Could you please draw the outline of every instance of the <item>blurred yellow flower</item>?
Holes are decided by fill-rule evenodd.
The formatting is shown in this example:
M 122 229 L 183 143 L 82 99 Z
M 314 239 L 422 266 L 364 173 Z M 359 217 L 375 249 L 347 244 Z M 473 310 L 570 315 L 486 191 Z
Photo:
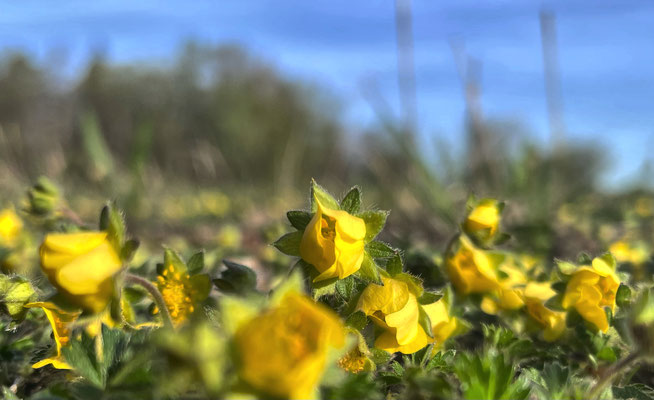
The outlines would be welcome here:
M 628 262 L 637 266 L 641 265 L 649 259 L 649 255 L 644 246 L 633 245 L 625 240 L 620 240 L 610 245 L 609 250 L 615 257 L 618 262 L 623 263 Z
M 470 212 L 467 216 L 463 224 L 463 229 L 468 234 L 477 237 L 482 240 L 487 240 L 493 237 L 498 231 L 500 220 L 500 205 L 498 201 L 494 199 L 482 199 L 477 204 Z
M 316 398 L 315 390 L 320 381 L 326 366 L 330 349 L 343 347 L 345 343 L 345 331 L 342 323 L 335 313 L 305 296 L 296 292 L 291 292 L 286 294 L 276 306 L 243 323 L 235 332 L 234 339 L 239 357 L 238 368 L 240 379 L 258 391 L 277 397 L 297 399 Z
M 431 304 L 420 306 L 417 299 L 416 295 L 404 281 L 382 276 L 383 286 L 372 283 L 363 291 L 359 299 L 358 308 L 370 317 L 374 323 L 383 328 L 384 332 L 379 335 L 375 341 L 375 347 L 392 353 L 399 352 L 406 354 L 414 353 L 431 343 L 435 343 L 439 346 L 452 335 L 457 326 L 456 318 L 450 317 L 443 299 Z M 430 338 L 419 323 L 420 313 L 421 306 L 430 318 L 434 338 Z
M 355 374 L 360 372 L 364 370 L 366 366 L 367 358 L 357 347 L 355 347 L 338 360 L 338 366 L 344 370 Z
M 65 361 L 61 351 L 62 347 L 66 346 L 70 339 L 70 331 L 68 328 L 68 324 L 74 321 L 79 315 L 79 313 L 71 313 L 60 309 L 54 304 L 50 302 L 35 302 L 24 305 L 28 308 L 34 308 L 39 307 L 43 310 L 51 325 L 56 347 L 56 355 L 39 361 L 31 366 L 35 369 L 50 365 L 57 369 L 72 369 Z
M 496 267 L 493 261 L 487 252 L 474 246 L 468 237 L 464 235 L 460 235 L 452 244 L 448 250 L 445 261 L 448 274 L 456 289 L 463 294 L 489 292 L 499 287 Z
M 516 266 L 510 265 L 503 265 L 498 268 L 500 278 L 498 280 L 498 288 L 493 290 L 491 294 L 485 296 L 482 300 L 481 307 L 483 311 L 489 314 L 496 314 L 501 310 L 515 310 L 524 306 L 523 296 L 524 286 L 527 282 L 527 278 L 523 271 Z
M 8 208 L 0 211 L 0 244 L 5 244 L 12 245 L 16 240 L 20 234 L 23 228 L 23 224 L 21 220 L 12 208 Z
M 105 309 L 113 294 L 114 288 L 113 276 L 120 270 L 122 263 L 114 248 L 108 240 L 106 232 L 81 232 L 79 233 L 58 233 L 48 234 L 40 248 L 41 268 L 54 287 L 72 303 L 84 309 L 94 313 L 98 313 Z
M 549 342 L 556 340 L 564 331 L 566 326 L 565 319 L 565 313 L 551 310 L 544 305 L 551 298 L 557 294 L 551 287 L 549 283 L 530 282 L 526 287 L 524 291 L 524 296 L 527 309 L 529 315 L 544 328 L 543 333 L 543 339 Z
M 366 232 L 365 222 L 361 219 L 341 210 L 332 210 L 324 207 L 316 197 L 317 210 L 305 230 L 300 243 L 300 254 L 303 260 L 315 267 L 320 273 L 313 281 L 317 282 L 332 278 L 342 279 L 358 271 L 364 259 L 364 239 Z
M 208 296 L 210 288 L 210 282 L 207 274 L 189 275 L 187 271 L 178 269 L 170 263 L 157 278 L 156 284 L 168 308 L 174 326 L 177 327 L 186 322 L 195 311 L 199 303 L 205 300 Z
M 617 290 L 620 284 L 620 280 L 616 274 L 614 265 L 609 265 L 605 259 L 601 257 L 596 257 L 592 262 L 592 266 L 581 266 L 574 271 L 570 280 L 567 285 L 565 294 L 562 301 L 562 307 L 567 308 L 574 307 L 584 319 L 593 324 L 599 329 L 604 332 L 608 331 L 609 323 L 603 307 L 608 306 L 614 313 L 616 304 L 615 301 Z

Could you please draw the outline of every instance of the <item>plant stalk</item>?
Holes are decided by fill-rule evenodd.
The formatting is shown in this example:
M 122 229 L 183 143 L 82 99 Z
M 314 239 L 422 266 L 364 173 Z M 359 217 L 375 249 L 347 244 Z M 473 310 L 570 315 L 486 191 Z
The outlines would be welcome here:
M 149 292 L 149 294 L 153 297 L 162 316 L 163 322 L 165 327 L 170 328 L 174 327 L 171 316 L 163 297 L 161 293 L 156 286 L 146 279 L 134 274 L 126 273 L 124 276 L 126 284 L 139 285 Z

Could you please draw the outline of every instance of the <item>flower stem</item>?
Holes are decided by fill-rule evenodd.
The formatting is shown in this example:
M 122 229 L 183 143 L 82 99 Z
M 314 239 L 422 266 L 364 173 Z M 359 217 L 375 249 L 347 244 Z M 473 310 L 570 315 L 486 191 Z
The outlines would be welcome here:
M 172 320 L 168 309 L 163 297 L 160 292 L 155 285 L 146 279 L 134 274 L 127 273 L 124 275 L 126 284 L 139 285 L 149 292 L 154 299 L 158 309 L 162 316 L 163 322 L 165 326 L 169 328 L 173 328 Z
M 598 399 L 605 387 L 610 384 L 626 369 L 633 366 L 635 364 L 640 361 L 641 354 L 634 352 L 607 368 L 606 370 L 599 374 L 598 381 L 590 391 L 589 394 L 589 399 Z

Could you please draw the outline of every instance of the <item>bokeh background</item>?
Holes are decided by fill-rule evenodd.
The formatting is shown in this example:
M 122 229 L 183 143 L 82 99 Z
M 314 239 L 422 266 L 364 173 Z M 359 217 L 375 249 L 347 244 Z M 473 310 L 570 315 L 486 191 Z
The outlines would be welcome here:
M 507 199 L 506 223 L 516 238 L 513 244 L 546 256 L 568 256 L 581 250 L 598 251 L 619 240 L 652 238 L 644 222 L 635 228 L 631 218 L 650 218 L 654 212 L 652 158 L 654 116 L 649 100 L 654 92 L 651 67 L 654 61 L 654 3 L 643 1 L 573 0 L 542 2 L 397 0 L 308 2 L 304 1 L 81 1 L 51 2 L 36 0 L 18 2 L 0 0 L 0 201 L 20 206 L 26 188 L 43 174 L 61 186 L 69 209 L 85 220 L 94 221 L 105 199 L 116 199 L 128 217 L 130 229 L 146 243 L 222 248 L 220 255 L 254 255 L 257 260 L 273 257 L 268 244 L 284 230 L 283 211 L 306 206 L 311 176 L 338 195 L 357 183 L 363 188 L 365 204 L 392 210 L 387 239 L 406 248 L 441 249 L 456 229 L 469 194 Z

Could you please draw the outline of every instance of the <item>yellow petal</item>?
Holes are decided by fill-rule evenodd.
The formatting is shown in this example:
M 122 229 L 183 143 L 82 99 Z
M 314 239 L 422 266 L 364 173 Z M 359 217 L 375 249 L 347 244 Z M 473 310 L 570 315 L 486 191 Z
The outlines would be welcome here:
M 104 241 L 94 249 L 77 257 L 57 272 L 57 281 L 61 287 L 65 289 L 68 293 L 75 295 L 91 294 L 99 292 L 99 286 L 106 280 L 112 277 L 116 272 L 120 270 L 122 264 L 112 246 L 108 242 Z
M 396 328 L 396 338 L 399 345 L 406 345 L 414 340 L 420 328 L 418 323 L 419 319 L 419 311 L 417 299 L 413 295 L 409 295 L 409 298 L 404 307 L 396 312 L 386 315 L 385 321 L 389 327 Z
M 80 232 L 78 233 L 51 233 L 46 236 L 43 243 L 43 247 L 49 251 L 71 254 L 77 254 L 84 253 L 94 248 L 104 241 L 107 235 L 107 232 Z

